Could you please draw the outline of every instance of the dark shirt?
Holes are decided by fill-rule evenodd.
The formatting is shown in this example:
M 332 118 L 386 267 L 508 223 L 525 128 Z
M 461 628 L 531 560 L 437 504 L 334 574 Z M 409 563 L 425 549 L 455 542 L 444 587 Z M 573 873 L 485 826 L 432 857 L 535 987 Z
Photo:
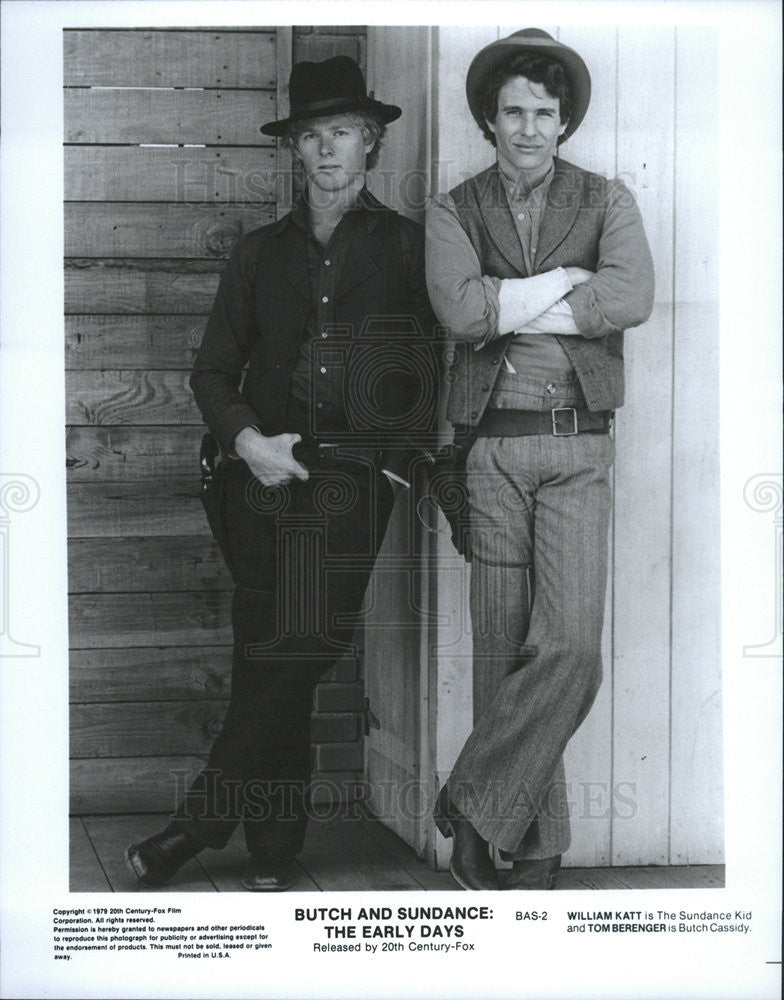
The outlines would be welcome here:
M 383 205 L 368 192 L 362 191 L 357 209 L 348 212 L 333 234 L 339 261 L 336 272 L 331 238 L 327 255 L 307 233 L 303 206 L 295 220 L 293 212 L 240 238 L 226 265 L 189 381 L 205 422 L 227 454 L 238 432 L 252 425 L 268 436 L 314 427 L 309 414 L 293 412 L 310 399 L 311 352 L 329 377 L 314 402 L 329 402 L 328 412 L 336 419 L 344 415 L 350 429 L 329 437 L 383 448 L 385 467 L 405 477 L 408 462 L 418 447 L 435 436 L 437 346 L 435 322 L 425 289 L 423 228 Z M 331 371 L 324 363 L 323 348 L 340 353 L 346 372 Z
M 345 341 L 345 332 L 335 318 L 335 292 L 342 274 L 348 246 L 360 233 L 363 226 L 367 229 L 368 209 L 363 189 L 358 198 L 357 205 L 342 217 L 325 247 L 309 231 L 307 203 L 303 197 L 292 212 L 292 221 L 305 231 L 307 239 L 307 265 L 310 299 L 305 329 L 291 381 L 288 407 L 292 425 L 301 425 L 303 416 L 308 415 L 320 434 L 347 429 L 344 398 L 345 352 L 341 346 L 330 347 L 330 342 Z

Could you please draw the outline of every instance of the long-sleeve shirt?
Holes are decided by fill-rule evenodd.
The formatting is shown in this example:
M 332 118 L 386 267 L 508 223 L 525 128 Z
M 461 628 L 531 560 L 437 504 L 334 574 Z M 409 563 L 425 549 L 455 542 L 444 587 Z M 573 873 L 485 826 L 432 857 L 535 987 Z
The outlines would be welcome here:
M 456 351 L 448 409 L 450 420 L 471 425 L 480 418 L 511 341 L 523 334 L 547 334 L 556 336 L 577 375 L 590 410 L 614 409 L 623 403 L 622 331 L 646 321 L 653 306 L 653 266 L 640 214 L 632 195 L 620 180 L 608 180 L 558 159 L 541 222 L 540 238 L 526 262 L 497 164 L 458 186 L 449 196 L 435 197 L 429 207 L 426 231 L 427 282 L 431 301 L 440 320 L 463 349 Z M 590 279 L 573 287 L 565 268 L 576 265 L 592 272 Z
M 602 237 L 602 259 L 595 275 L 589 281 L 574 287 L 561 266 L 548 271 L 523 278 L 503 279 L 482 275 L 478 257 L 462 225 L 452 196 L 438 195 L 432 198 L 428 208 L 426 242 L 428 290 L 434 310 L 456 338 L 473 342 L 477 349 L 506 333 L 578 335 L 590 337 L 635 325 L 638 316 L 629 317 L 625 309 L 627 286 L 624 277 L 629 259 L 649 260 L 650 256 L 634 200 L 620 181 L 610 181 L 608 187 L 607 209 Z M 535 267 L 536 245 L 529 260 Z M 514 223 L 519 222 L 510 208 Z
M 397 214 L 364 191 L 357 212 L 346 213 L 352 239 L 347 241 L 334 294 L 318 285 L 315 289 L 324 312 L 310 313 L 314 291 L 308 265 L 308 235 L 290 214 L 241 238 L 226 265 L 189 382 L 205 422 L 228 455 L 238 432 L 254 426 L 269 436 L 302 429 L 289 423 L 291 404 L 308 398 L 307 383 L 292 391 L 293 375 L 307 346 L 333 345 L 332 333 L 322 340 L 323 321 L 332 327 L 335 347 L 342 349 L 346 372 L 322 373 L 332 387 L 329 394 L 335 401 L 332 415 L 347 419 L 351 443 L 381 448 L 385 468 L 404 478 L 408 461 L 421 440 L 430 440 L 437 403 L 436 390 L 435 318 L 428 303 L 424 278 L 424 236 L 421 226 Z M 403 350 L 413 361 L 401 371 L 383 363 L 385 356 L 398 357 Z M 368 391 L 368 366 L 372 366 L 372 392 Z M 412 408 L 412 399 L 423 404 Z M 325 295 L 333 304 L 321 302 Z

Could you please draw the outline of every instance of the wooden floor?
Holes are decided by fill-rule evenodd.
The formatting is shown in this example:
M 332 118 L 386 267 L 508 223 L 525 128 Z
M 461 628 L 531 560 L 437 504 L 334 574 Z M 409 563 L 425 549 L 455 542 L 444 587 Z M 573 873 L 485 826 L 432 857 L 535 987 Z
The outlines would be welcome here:
M 349 819 L 341 818 L 311 823 L 304 851 L 298 856 L 294 891 L 303 892 L 354 890 L 395 891 L 461 891 L 448 872 L 432 872 L 403 841 L 377 821 L 366 817 Z M 128 845 L 164 827 L 165 816 L 137 815 L 80 817 L 71 819 L 70 887 L 72 892 L 109 892 L 152 891 L 138 884 L 125 867 L 124 852 Z M 582 868 L 562 869 L 557 889 L 721 888 L 724 884 L 724 866 Z M 204 850 L 184 867 L 161 892 L 241 892 L 240 875 L 246 854 L 240 830 L 223 851 Z

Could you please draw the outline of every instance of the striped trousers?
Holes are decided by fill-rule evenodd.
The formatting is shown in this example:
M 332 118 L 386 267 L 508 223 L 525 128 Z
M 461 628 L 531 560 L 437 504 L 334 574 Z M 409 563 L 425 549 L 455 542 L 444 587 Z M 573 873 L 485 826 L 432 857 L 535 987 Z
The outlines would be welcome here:
M 472 553 L 471 602 L 474 684 L 474 726 L 448 779 L 449 797 L 485 839 L 511 858 L 541 858 L 563 853 L 569 846 L 569 812 L 562 758 L 566 744 L 589 712 L 602 678 L 601 641 L 605 602 L 609 517 L 611 505 L 610 471 L 614 456 L 614 442 L 606 433 L 571 436 L 479 437 L 467 458 Z

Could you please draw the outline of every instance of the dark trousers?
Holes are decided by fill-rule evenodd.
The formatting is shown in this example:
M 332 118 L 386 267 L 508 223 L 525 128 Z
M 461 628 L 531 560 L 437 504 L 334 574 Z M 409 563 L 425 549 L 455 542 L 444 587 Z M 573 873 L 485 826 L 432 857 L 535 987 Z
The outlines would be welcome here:
M 308 820 L 307 791 L 311 768 L 310 723 L 313 690 L 322 676 L 352 647 L 352 638 L 367 583 L 386 528 L 393 501 L 392 487 L 371 457 L 342 448 L 312 449 L 305 462 L 311 475 L 307 483 L 296 481 L 281 487 L 264 488 L 241 460 L 228 465 L 224 499 L 227 557 L 236 586 L 232 612 L 234 640 L 231 703 L 204 770 L 200 772 L 177 811 L 175 822 L 207 847 L 223 848 L 240 820 L 250 852 L 273 846 L 294 854 L 302 848 Z

